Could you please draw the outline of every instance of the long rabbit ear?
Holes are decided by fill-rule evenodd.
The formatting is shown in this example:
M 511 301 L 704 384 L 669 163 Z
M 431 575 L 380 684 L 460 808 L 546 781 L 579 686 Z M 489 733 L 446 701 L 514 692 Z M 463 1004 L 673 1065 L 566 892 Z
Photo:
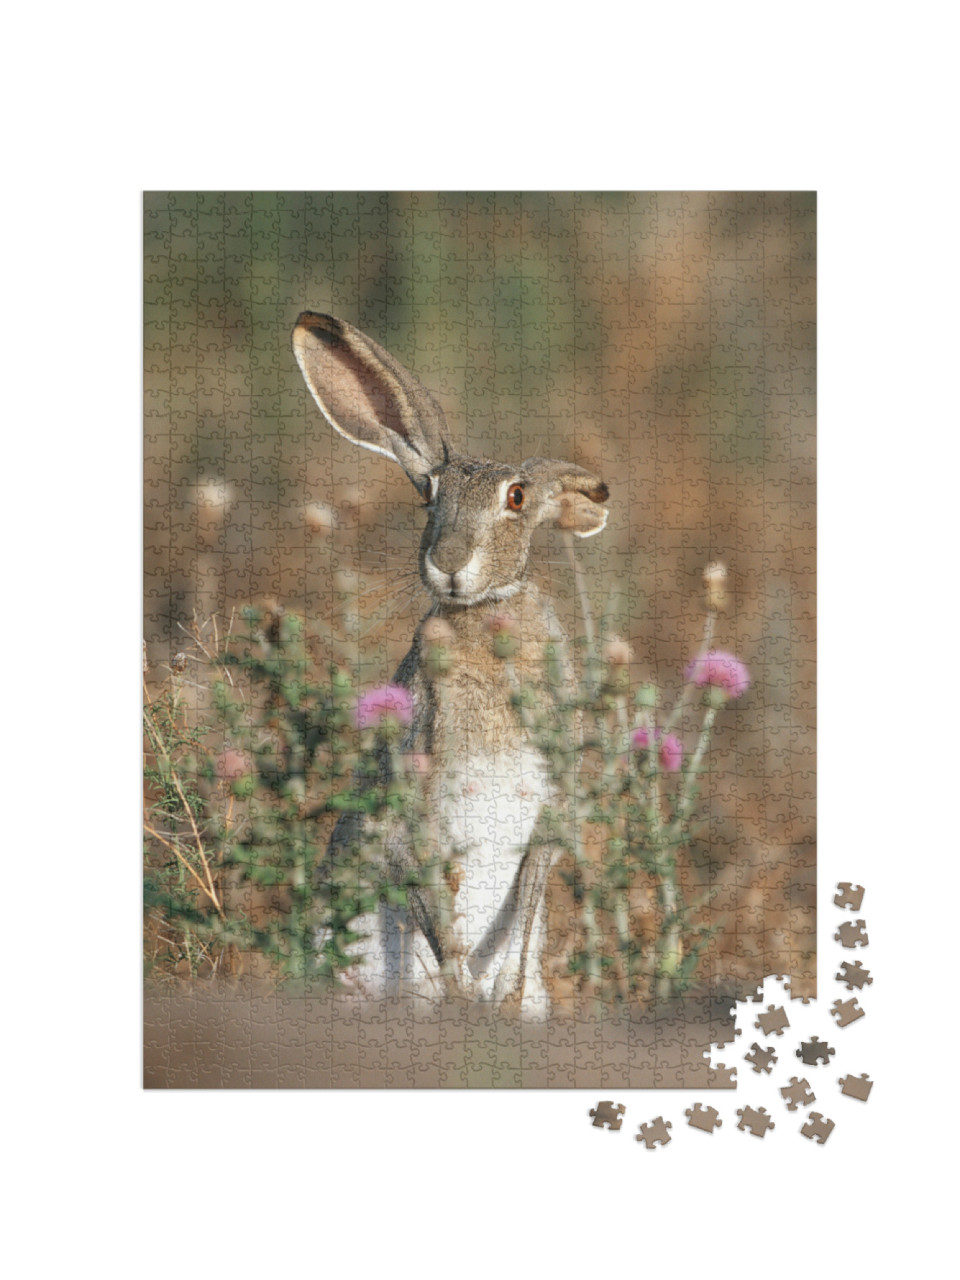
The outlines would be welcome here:
M 300 314 L 293 332 L 294 351 L 305 380 L 322 413 L 335 430 L 357 444 L 397 460 L 420 492 L 426 494 L 430 472 L 447 460 L 449 453 L 446 425 L 441 408 L 419 380 L 387 352 L 353 326 L 332 316 L 306 311 Z
M 562 461 L 540 458 L 530 458 L 522 464 L 522 469 L 535 483 L 544 485 L 548 493 L 541 520 L 553 522 L 556 527 L 573 533 L 579 537 L 590 537 L 602 531 L 606 525 L 609 513 L 605 503 L 609 495 L 608 486 L 597 476 L 584 469 Z

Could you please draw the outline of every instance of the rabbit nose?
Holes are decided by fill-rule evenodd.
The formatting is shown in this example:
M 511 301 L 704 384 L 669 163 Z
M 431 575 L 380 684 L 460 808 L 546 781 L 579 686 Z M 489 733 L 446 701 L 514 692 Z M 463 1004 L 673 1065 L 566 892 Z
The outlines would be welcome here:
M 454 597 L 461 594 L 468 595 L 476 591 L 480 583 L 481 573 L 481 562 L 479 553 L 473 552 L 467 561 L 451 571 L 447 566 L 455 561 L 444 561 L 444 569 L 438 566 L 431 552 L 426 552 L 425 559 L 427 578 L 437 590 Z
M 431 547 L 427 554 L 427 560 L 441 573 L 453 577 L 461 570 L 469 565 L 475 554 L 474 548 L 466 540 L 447 538 Z

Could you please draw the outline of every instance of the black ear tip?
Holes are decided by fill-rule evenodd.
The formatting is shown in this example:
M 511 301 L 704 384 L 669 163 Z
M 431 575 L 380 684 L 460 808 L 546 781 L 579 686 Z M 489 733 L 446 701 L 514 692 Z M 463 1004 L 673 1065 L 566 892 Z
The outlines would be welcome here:
M 298 317 L 295 327 L 295 333 L 303 329 L 318 340 L 330 345 L 341 341 L 343 336 L 343 327 L 341 322 L 331 315 L 309 311 L 304 311 Z

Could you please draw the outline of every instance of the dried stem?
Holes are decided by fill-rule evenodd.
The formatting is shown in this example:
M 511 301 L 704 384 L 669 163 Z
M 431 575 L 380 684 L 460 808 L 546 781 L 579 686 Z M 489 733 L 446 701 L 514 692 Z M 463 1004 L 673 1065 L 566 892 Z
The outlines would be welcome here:
M 143 685 L 147 705 L 145 709 L 145 721 L 155 752 L 159 752 L 166 763 L 171 778 L 189 821 L 208 886 L 205 890 L 216 906 L 219 914 L 225 919 L 214 884 L 211 870 L 200 833 L 191 807 L 182 788 L 176 769 L 159 732 L 154 724 L 150 709 L 152 705 L 144 678 Z
M 687 681 L 684 685 L 679 698 L 664 727 L 665 734 L 673 728 L 680 717 L 685 706 L 689 702 L 691 694 L 696 687 L 695 683 L 692 679 Z M 702 640 L 697 656 L 697 660 L 702 659 L 708 652 L 712 643 L 717 616 L 717 612 L 712 610 L 707 612 Z
M 152 827 L 148 821 L 144 820 L 144 828 L 154 838 L 173 853 L 196 882 L 201 891 L 210 899 L 221 918 L 225 920 L 225 916 L 220 902 L 214 890 L 204 883 L 194 867 L 184 856 L 177 846 Z

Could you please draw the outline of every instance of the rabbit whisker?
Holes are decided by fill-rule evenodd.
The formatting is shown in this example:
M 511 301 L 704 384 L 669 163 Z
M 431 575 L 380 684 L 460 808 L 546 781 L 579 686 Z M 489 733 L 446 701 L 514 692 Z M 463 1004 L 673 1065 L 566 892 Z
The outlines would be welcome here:
M 405 605 L 411 604 L 415 601 L 417 593 L 415 587 L 406 588 L 406 601 L 401 593 L 397 593 L 391 602 L 394 606 L 381 617 L 377 617 L 369 628 L 361 635 L 360 639 L 365 639 L 374 634 L 402 614 Z
M 389 582 L 375 584 L 360 591 L 355 594 L 354 599 L 362 599 L 373 596 L 388 594 L 398 591 L 410 585 L 414 580 L 419 581 L 419 574 L 415 572 L 404 576 L 399 582 L 396 577 L 392 575 Z

